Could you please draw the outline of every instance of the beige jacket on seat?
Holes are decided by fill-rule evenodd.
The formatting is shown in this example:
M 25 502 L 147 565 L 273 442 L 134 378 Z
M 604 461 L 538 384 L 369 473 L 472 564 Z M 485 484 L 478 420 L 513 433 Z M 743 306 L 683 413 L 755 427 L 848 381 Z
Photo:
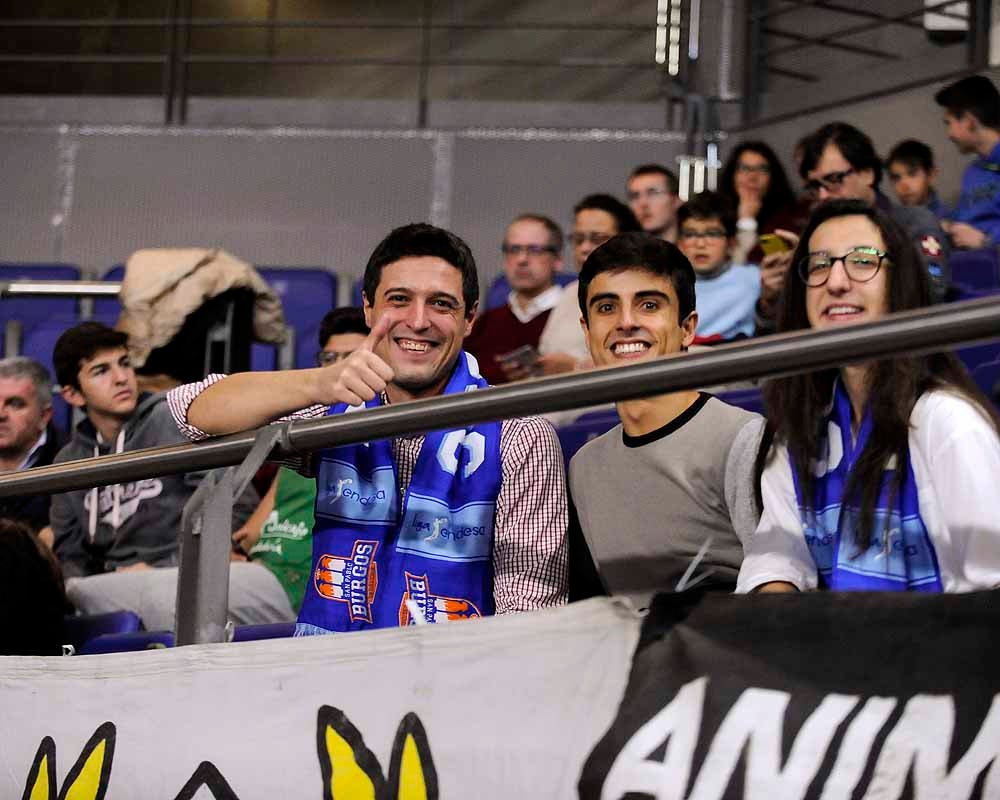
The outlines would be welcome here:
M 129 257 L 119 297 L 123 310 L 115 327 L 128 334 L 132 358 L 136 366 L 142 366 L 153 349 L 167 344 L 182 327 L 187 316 L 199 308 L 207 300 L 234 288 L 250 288 L 254 293 L 253 333 L 256 340 L 280 345 L 285 339 L 286 332 L 281 301 L 252 265 L 220 249 L 188 248 L 140 249 Z

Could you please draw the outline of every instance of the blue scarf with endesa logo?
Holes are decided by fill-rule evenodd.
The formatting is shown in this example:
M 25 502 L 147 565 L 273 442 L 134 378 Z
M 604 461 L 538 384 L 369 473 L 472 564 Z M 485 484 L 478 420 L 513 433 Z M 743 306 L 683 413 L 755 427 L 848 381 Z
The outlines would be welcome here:
M 851 471 L 869 440 L 872 428 L 871 409 L 866 410 L 855 442 L 851 434 L 852 410 L 848 394 L 839 380 L 835 389 L 833 405 L 828 420 L 827 455 L 825 460 L 811 465 L 815 480 L 811 507 L 807 508 L 794 463 L 792 472 L 805 538 L 818 571 L 820 587 L 838 591 L 905 591 L 942 592 L 942 585 L 937 556 L 920 514 L 916 483 L 911 463 L 890 465 L 883 471 L 870 545 L 862 550 L 856 538 L 860 515 L 855 498 L 848 502 L 845 491 Z M 902 484 L 890 507 L 889 501 L 894 469 L 906 469 Z
M 333 448 L 319 453 L 313 546 L 313 570 L 298 619 L 296 636 L 415 624 L 414 613 L 431 622 L 478 617 L 494 613 L 492 556 L 496 505 L 501 483 L 500 422 L 456 430 L 431 432 L 425 438 L 401 507 L 390 439 Z M 443 394 L 453 394 L 487 387 L 474 358 L 462 351 Z M 329 416 L 361 409 L 339 404 L 328 409 Z M 382 405 L 378 396 L 364 405 L 369 408 Z

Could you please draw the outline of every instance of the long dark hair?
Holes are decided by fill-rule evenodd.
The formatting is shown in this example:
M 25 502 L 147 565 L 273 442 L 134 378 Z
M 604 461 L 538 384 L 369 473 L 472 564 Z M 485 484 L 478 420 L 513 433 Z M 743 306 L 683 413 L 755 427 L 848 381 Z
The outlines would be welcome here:
M 757 216 L 758 226 L 762 225 L 777 212 L 786 207 L 794 205 L 796 198 L 783 167 L 771 147 L 762 141 L 746 141 L 738 145 L 729 157 L 722 171 L 718 184 L 718 191 L 729 199 L 735 207 L 739 208 L 739 197 L 735 187 L 735 176 L 740 157 L 745 152 L 753 152 L 766 159 L 770 173 L 770 181 Z
M 919 397 L 930 389 L 946 388 L 956 391 L 978 406 L 1000 433 L 1000 417 L 952 352 L 944 352 L 923 356 L 904 354 L 874 363 L 868 373 L 868 402 L 873 420 L 872 434 L 849 476 L 844 501 L 861 504 L 856 543 L 865 549 L 872 540 L 875 512 L 885 467 L 894 456 L 898 465 L 907 464 L 910 415 Z M 887 252 L 888 311 L 893 312 L 925 307 L 931 304 L 930 279 L 922 260 L 905 232 L 885 214 L 859 200 L 831 200 L 819 206 L 806 226 L 785 278 L 785 287 L 776 322 L 779 333 L 810 328 L 806 310 L 806 288 L 795 267 L 808 254 L 811 235 L 827 220 L 846 216 L 865 216 L 880 230 Z M 774 429 L 774 441 L 787 444 L 807 509 L 811 507 L 815 481 L 809 464 L 824 457 L 827 432 L 826 415 L 839 369 L 830 369 L 768 381 L 763 392 L 769 423 Z M 892 498 L 897 496 L 906 470 L 896 469 L 890 489 Z M 759 459 L 758 471 L 763 469 L 763 459 Z

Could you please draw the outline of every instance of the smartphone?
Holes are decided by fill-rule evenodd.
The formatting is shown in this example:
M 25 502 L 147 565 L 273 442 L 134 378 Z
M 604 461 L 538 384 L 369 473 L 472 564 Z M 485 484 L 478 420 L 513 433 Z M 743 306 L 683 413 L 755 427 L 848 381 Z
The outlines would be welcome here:
M 781 237 L 772 233 L 760 235 L 758 243 L 765 256 L 785 252 L 791 249 L 789 244 Z
M 533 365 L 538 361 L 539 355 L 535 347 L 529 345 L 525 345 L 507 353 L 500 354 L 495 357 L 497 361 L 508 366 L 515 367 L 529 367 Z

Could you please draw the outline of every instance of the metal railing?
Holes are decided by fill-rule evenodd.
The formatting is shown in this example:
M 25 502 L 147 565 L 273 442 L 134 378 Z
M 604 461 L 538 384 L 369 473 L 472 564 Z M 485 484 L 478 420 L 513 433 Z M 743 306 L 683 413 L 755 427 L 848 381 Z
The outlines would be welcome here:
M 85 302 L 94 297 L 117 297 L 121 290 L 122 282 L 81 280 L 75 281 L 49 280 L 16 280 L 12 281 L 0 281 L 0 300 L 23 297 L 59 297 L 80 298 Z M 3 357 L 21 355 L 22 325 L 17 319 L 7 319 L 4 324 L 4 340 Z M 295 362 L 296 331 L 290 326 L 286 326 L 286 335 L 284 343 L 276 346 L 276 362 L 279 369 L 291 369 Z M 92 318 L 92 307 L 81 311 L 81 322 Z
M 806 331 L 737 343 L 679 357 L 529 381 L 476 392 L 445 396 L 320 419 L 287 422 L 194 444 L 179 445 L 81 460 L 0 476 L 0 498 L 32 494 L 70 491 L 159 476 L 240 464 L 240 470 L 227 470 L 217 486 L 206 479 L 186 509 L 181 551 L 176 630 L 179 644 L 223 640 L 227 605 L 231 502 L 234 496 L 264 458 L 296 455 L 324 448 L 532 414 L 557 411 L 732 382 L 836 367 L 843 363 L 883 358 L 902 352 L 933 352 L 970 342 L 1000 338 L 1000 298 L 989 297 L 892 315 L 869 324 L 816 332 Z

